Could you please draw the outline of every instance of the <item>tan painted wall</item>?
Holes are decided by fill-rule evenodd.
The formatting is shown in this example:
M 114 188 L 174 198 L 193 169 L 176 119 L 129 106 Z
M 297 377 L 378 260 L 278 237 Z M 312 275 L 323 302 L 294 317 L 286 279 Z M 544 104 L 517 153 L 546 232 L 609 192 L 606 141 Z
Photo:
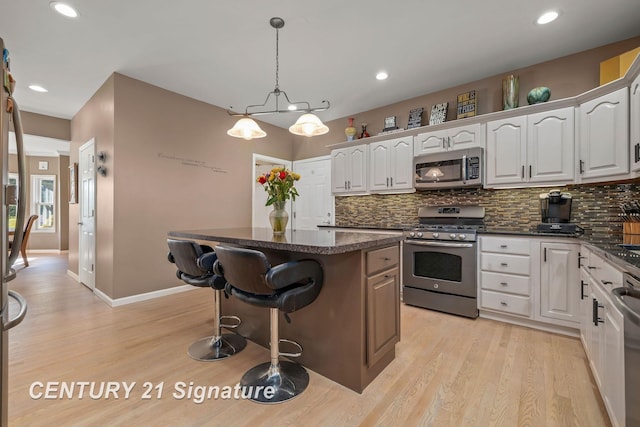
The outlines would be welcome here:
M 63 119 L 39 114 L 35 113 L 22 111 L 21 116 L 23 130 L 25 134 L 54 138 L 67 141 L 71 139 L 71 121 L 67 119 Z
M 94 137 L 96 152 L 102 151 L 113 152 L 114 142 L 114 77 L 111 76 L 74 117 L 71 122 L 71 134 L 70 163 L 78 162 L 78 151 L 81 146 Z M 114 264 L 113 259 L 113 231 L 114 227 L 113 212 L 114 189 L 113 184 L 113 174 L 97 180 L 96 201 L 96 235 L 96 284 L 97 288 L 108 295 L 113 293 Z M 69 271 L 78 274 L 78 204 L 70 204 L 69 209 Z
M 551 99 L 560 99 L 575 96 L 599 86 L 599 65 L 601 61 L 640 46 L 640 36 L 627 40 L 516 70 L 508 70 L 501 74 L 489 77 L 430 94 L 349 116 L 355 118 L 354 124 L 359 131 L 362 123 L 368 123 L 367 131 L 373 136 L 382 131 L 385 117 L 397 116 L 397 126 L 406 128 L 410 109 L 424 107 L 423 124 L 428 123 L 431 107 L 436 103 L 449 102 L 447 122 L 456 118 L 457 95 L 475 89 L 478 101 L 478 114 L 500 111 L 502 107 L 502 78 L 509 74 L 518 75 L 520 87 L 519 106 L 527 105 L 526 96 L 531 89 L 538 86 L 548 86 L 551 90 Z M 347 117 L 325 123 L 331 129 L 328 134 L 312 138 L 296 137 L 297 142 L 294 146 L 294 160 L 329 154 L 331 149 L 328 145 L 346 141 L 344 130 L 348 124 Z
M 252 154 L 257 153 L 288 159 L 292 156 L 292 136 L 285 130 L 266 124 L 261 124 L 268 134 L 266 138 L 255 141 L 244 141 L 227 136 L 226 132 L 237 119 L 227 115 L 223 109 L 179 95 L 119 74 L 114 74 L 72 121 L 72 162 L 77 160 L 77 147 L 90 137 L 91 128 L 103 120 L 112 119 L 111 135 L 107 144 L 104 137 L 96 136 L 97 150 L 107 152 L 107 177 L 97 176 L 98 224 L 96 287 L 112 298 L 119 298 L 182 285 L 175 277 L 175 267 L 166 261 L 166 237 L 169 230 L 208 227 L 249 226 L 251 222 Z M 70 214 L 70 270 L 78 272 L 77 237 L 77 211 L 72 204 Z M 110 103 L 111 110 L 107 115 L 98 105 Z

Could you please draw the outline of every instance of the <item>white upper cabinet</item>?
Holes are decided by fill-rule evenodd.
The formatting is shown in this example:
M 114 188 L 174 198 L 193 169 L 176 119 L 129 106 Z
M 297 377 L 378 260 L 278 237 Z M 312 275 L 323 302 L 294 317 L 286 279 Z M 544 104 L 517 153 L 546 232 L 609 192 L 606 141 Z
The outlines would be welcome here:
M 414 138 L 414 155 L 419 155 L 433 153 L 437 153 L 450 150 L 464 149 L 474 147 L 485 147 L 485 135 L 484 124 L 478 123 L 469 125 L 419 134 Z
M 505 184 L 515 184 L 525 182 L 526 144 L 526 116 L 519 116 L 506 119 L 492 121 L 487 123 L 486 177 L 486 183 L 488 186 Z
M 579 106 L 579 135 L 580 153 L 579 169 L 582 180 L 629 174 L 629 89 L 625 87 L 614 92 L 586 102 Z
M 630 142 L 632 159 L 631 170 L 634 171 L 640 171 L 640 74 L 632 83 L 630 89 Z
M 367 166 L 368 160 L 367 151 L 367 145 L 360 145 L 346 148 L 333 150 L 331 153 L 332 187 L 332 193 L 337 194 L 364 193 L 367 191 Z
M 487 186 L 495 186 L 534 183 L 568 183 L 573 181 L 575 165 L 574 160 L 574 107 L 568 107 L 556 110 L 492 121 L 487 124 Z
M 570 182 L 574 180 L 575 163 L 574 108 L 570 107 L 561 109 L 527 116 L 527 156 L 529 172 L 528 177 L 529 182 L 541 183 L 546 182 Z
M 413 187 L 413 138 L 409 136 L 407 137 L 394 139 L 370 144 L 369 149 L 369 190 L 372 192 L 380 192 L 391 193 L 412 191 Z

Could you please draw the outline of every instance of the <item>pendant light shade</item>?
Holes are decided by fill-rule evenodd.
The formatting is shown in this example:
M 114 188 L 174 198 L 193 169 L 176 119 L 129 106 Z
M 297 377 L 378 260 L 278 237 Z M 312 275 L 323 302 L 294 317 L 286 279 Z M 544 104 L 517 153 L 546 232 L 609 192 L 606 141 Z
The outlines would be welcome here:
M 326 134 L 330 129 L 325 125 L 322 122 L 316 115 L 310 113 L 306 113 L 299 117 L 295 124 L 290 127 L 289 130 L 293 134 L 310 137 L 315 136 Z
M 330 102 L 324 99 L 318 107 L 312 107 L 308 101 L 291 101 L 285 91 L 280 89 L 279 82 L 279 30 L 284 27 L 284 20 L 278 17 L 274 17 L 269 20 L 271 26 L 276 30 L 276 54 L 275 87 L 267 96 L 263 104 L 248 105 L 243 113 L 237 113 L 229 109 L 227 113 L 233 116 L 242 116 L 235 126 L 226 133 L 230 136 L 247 139 L 265 137 L 266 133 L 249 117 L 256 115 L 275 114 L 296 112 L 300 113 L 305 112 L 289 130 L 293 134 L 311 137 L 324 134 L 329 131 L 328 127 L 322 123 L 318 117 L 311 113 L 317 111 L 324 111 L 330 107 Z M 283 100 L 285 105 L 280 105 Z
M 233 127 L 227 131 L 227 134 L 233 137 L 242 138 L 246 140 L 250 140 L 256 138 L 261 138 L 266 136 L 266 132 L 260 128 L 258 124 L 252 119 L 247 117 L 242 117 L 244 118 L 239 119 Z

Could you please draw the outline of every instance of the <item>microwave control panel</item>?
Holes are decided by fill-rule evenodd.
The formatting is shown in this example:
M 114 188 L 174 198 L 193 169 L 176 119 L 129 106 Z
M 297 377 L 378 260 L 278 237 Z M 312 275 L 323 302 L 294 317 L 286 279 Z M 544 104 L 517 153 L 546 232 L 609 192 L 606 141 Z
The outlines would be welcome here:
M 469 180 L 472 180 L 480 178 L 480 158 L 478 157 L 469 157 L 467 163 L 467 175 Z

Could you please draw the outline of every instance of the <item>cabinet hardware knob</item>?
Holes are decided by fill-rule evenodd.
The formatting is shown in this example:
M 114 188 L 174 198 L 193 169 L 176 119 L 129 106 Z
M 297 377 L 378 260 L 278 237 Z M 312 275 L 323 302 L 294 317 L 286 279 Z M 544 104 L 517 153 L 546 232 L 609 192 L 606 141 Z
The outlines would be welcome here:
M 603 285 L 611 285 L 613 282 L 612 281 L 602 280 L 601 281 Z
M 508 286 L 508 283 L 506 282 L 500 282 L 500 285 L 504 286 Z
M 504 262 L 500 264 L 501 266 L 505 267 L 509 266 L 507 265 L 509 264 Z
M 507 306 L 508 305 L 505 301 L 501 301 L 500 304 L 503 306 Z
M 501 247 L 500 248 L 506 249 L 508 246 L 509 245 L 505 245 L 503 244 L 499 246 Z

